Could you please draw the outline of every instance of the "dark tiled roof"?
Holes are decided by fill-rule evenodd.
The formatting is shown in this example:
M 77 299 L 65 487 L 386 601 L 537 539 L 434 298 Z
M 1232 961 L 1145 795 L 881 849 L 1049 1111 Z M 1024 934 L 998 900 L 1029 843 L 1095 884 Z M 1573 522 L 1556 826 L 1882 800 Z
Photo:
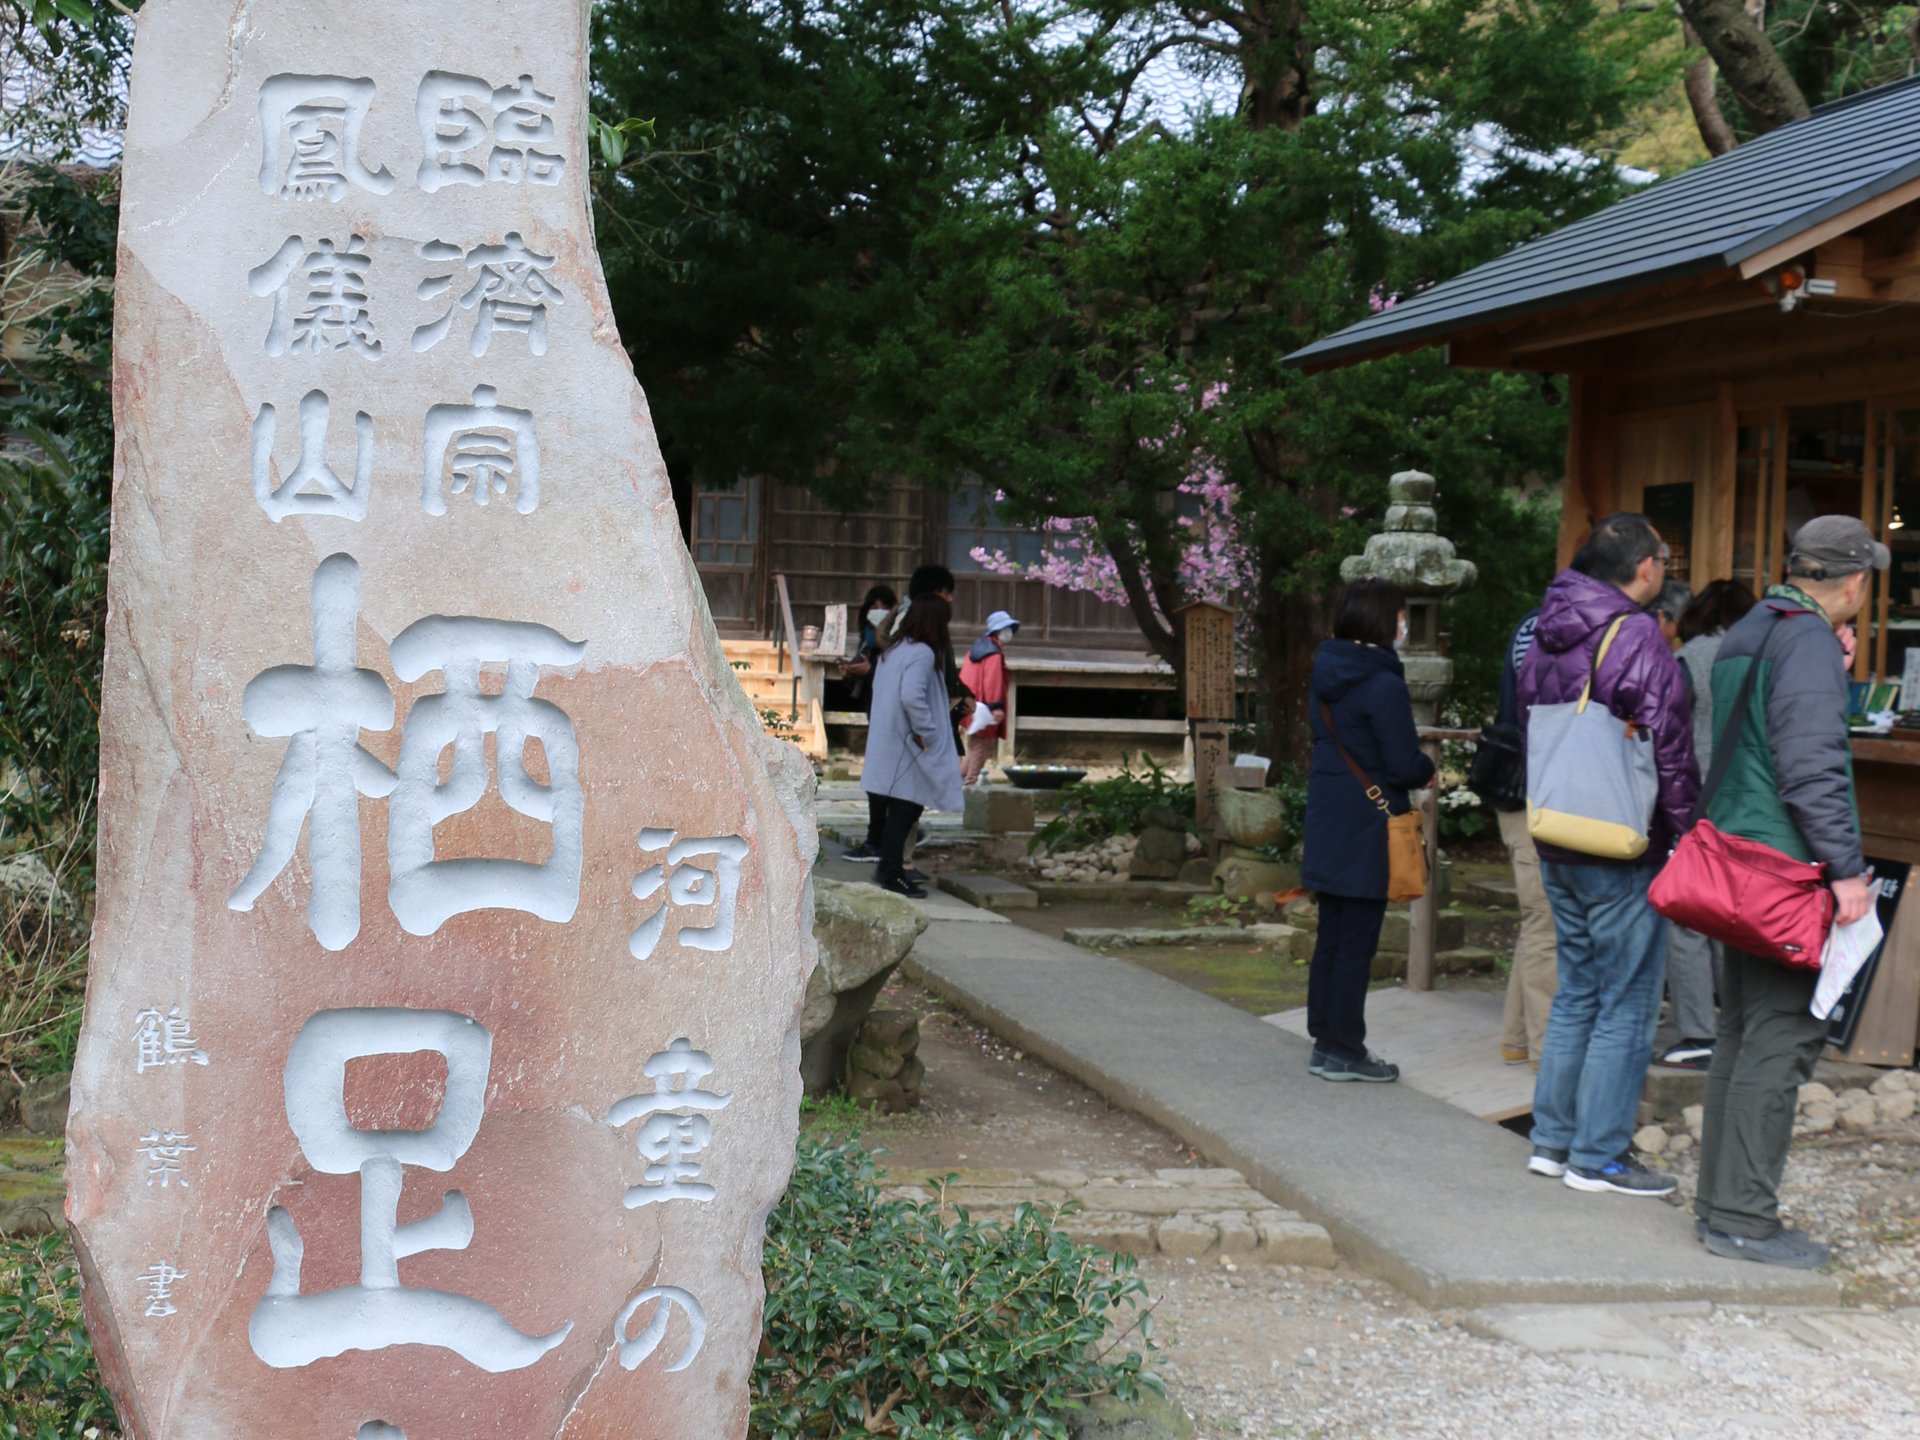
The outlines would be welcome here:
M 1439 339 L 1464 329 L 1688 275 L 1724 270 L 1920 175 L 1920 76 L 1821 106 L 1808 118 L 1776 130 L 1426 291 L 1287 356 L 1289 365 L 1312 365 L 1349 360 Z

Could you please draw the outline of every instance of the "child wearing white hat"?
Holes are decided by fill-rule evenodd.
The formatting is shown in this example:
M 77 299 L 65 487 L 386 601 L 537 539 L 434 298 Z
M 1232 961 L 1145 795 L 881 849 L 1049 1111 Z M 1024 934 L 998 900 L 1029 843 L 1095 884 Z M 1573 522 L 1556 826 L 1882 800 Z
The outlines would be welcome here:
M 958 676 L 976 703 L 968 724 L 966 752 L 961 769 L 962 784 L 969 787 L 979 781 L 1006 731 L 1007 676 L 1004 646 L 1019 629 L 1019 621 L 1003 610 L 990 614 L 983 634 L 971 648 Z

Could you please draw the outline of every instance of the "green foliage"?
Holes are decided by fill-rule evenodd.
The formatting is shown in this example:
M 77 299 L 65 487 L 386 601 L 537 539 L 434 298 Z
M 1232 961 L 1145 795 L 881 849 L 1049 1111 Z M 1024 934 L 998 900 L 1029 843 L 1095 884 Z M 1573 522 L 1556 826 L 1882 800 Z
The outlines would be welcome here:
M 113 439 L 111 397 L 112 273 L 118 198 L 104 179 L 88 190 L 66 174 L 46 167 L 24 196 L 31 225 L 26 241 L 69 268 L 73 293 L 28 324 L 34 345 L 26 357 L 0 362 L 0 371 L 19 388 L 0 417 L 27 445 L 0 457 L 0 695 L 0 760 L 20 778 L 0 802 L 0 819 L 41 835 L 61 832 L 83 816 L 96 777 L 100 672 L 104 643 Z
M 78 1274 L 63 1237 L 49 1236 L 28 1240 L 0 1239 L 0 1440 L 76 1440 L 93 1427 L 113 1429 L 114 1409 L 96 1371 L 92 1350 L 81 1317 Z
M 1060 812 L 1037 831 L 1028 849 L 1056 850 L 1081 846 L 1117 835 L 1132 835 L 1141 828 L 1140 813 L 1150 805 L 1168 806 L 1182 814 L 1192 828 L 1196 804 L 1195 786 L 1173 782 L 1150 755 L 1142 754 L 1145 772 L 1136 772 L 1123 756 L 1122 773 L 1104 780 L 1077 780 L 1062 789 Z
M 1147 1383 L 1139 1350 L 1108 1358 L 1137 1331 L 1142 1347 L 1150 1337 L 1150 1316 L 1137 1310 L 1145 1290 L 1126 1260 L 1078 1244 L 1049 1225 L 1039 1209 L 1023 1205 L 1006 1224 L 977 1224 L 961 1209 L 950 1220 L 934 1205 L 880 1199 L 871 1158 L 855 1144 L 831 1146 L 802 1141 L 794 1181 L 769 1221 L 766 1255 L 767 1296 L 762 1357 L 755 1368 L 751 1432 L 764 1440 L 880 1434 L 959 1440 L 1067 1436 L 1065 1414 L 1086 1397 L 1106 1390 L 1131 1399 Z
M 1185 912 L 1188 918 L 1200 924 L 1233 924 L 1252 917 L 1258 909 L 1252 898 L 1217 895 L 1191 896 L 1185 903 Z
M 1471 840 L 1492 830 L 1497 823 L 1491 812 L 1475 793 L 1460 784 L 1443 790 L 1437 798 L 1439 839 L 1444 843 Z

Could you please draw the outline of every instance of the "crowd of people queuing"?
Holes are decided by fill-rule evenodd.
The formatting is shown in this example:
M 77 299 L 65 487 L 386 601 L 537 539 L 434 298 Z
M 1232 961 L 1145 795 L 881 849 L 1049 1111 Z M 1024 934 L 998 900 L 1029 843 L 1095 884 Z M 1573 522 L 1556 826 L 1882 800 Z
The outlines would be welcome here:
M 1857 518 L 1820 516 L 1791 537 L 1785 580 L 1758 597 L 1737 580 L 1716 580 L 1695 597 L 1669 571 L 1671 554 L 1647 516 L 1627 512 L 1603 518 L 1509 640 L 1495 726 L 1522 769 L 1496 800 L 1521 912 L 1501 1042 L 1502 1060 L 1536 1068 L 1529 1172 L 1586 1192 L 1657 1198 L 1674 1192 L 1677 1181 L 1642 1162 L 1631 1142 L 1665 986 L 1677 1039 L 1656 1057 L 1664 1065 L 1707 1071 L 1695 1235 L 1715 1255 L 1804 1269 L 1826 1264 L 1828 1248 L 1780 1220 L 1778 1199 L 1799 1087 L 1810 1078 L 1828 1032 L 1811 1007 L 1818 972 L 1731 948 L 1668 922 L 1649 897 L 1655 876 L 1696 821 L 1823 868 L 1836 926 L 1862 919 L 1876 895 L 1862 852 L 1848 747 L 1850 625 L 1890 553 Z M 1385 832 L 1378 812 L 1405 813 L 1434 774 L 1418 747 L 1397 643 L 1404 640 L 1404 596 L 1383 581 L 1355 581 L 1341 596 L 1334 632 L 1316 658 L 1309 709 L 1314 737 L 1303 853 L 1303 883 L 1316 892 L 1321 914 L 1309 981 L 1310 1072 L 1330 1081 L 1393 1082 L 1399 1070 L 1365 1048 L 1364 1000 L 1386 900 Z M 1544 808 L 1532 803 L 1528 730 L 1537 717 L 1592 705 L 1614 718 L 1627 759 L 1650 773 L 1641 849 L 1565 843 L 1610 827 L 1553 828 L 1558 844 L 1535 840 Z M 1588 785 L 1613 783 L 1597 755 Z

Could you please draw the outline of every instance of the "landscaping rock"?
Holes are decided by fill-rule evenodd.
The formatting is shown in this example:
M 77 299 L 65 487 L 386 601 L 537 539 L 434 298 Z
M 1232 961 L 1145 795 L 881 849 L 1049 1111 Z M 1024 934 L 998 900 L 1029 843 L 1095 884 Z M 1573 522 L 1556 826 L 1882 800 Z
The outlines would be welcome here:
M 1286 1212 L 1275 1211 L 1256 1214 L 1253 1219 L 1258 1239 L 1258 1253 L 1270 1263 L 1330 1268 L 1335 1264 L 1334 1248 L 1329 1234 L 1324 1227 Z
M 1155 1247 L 1152 1221 L 1147 1217 L 1123 1213 L 1087 1211 L 1061 1216 L 1058 1227 L 1076 1241 L 1113 1252 L 1137 1257 L 1154 1253 Z
M 1254 848 L 1277 844 L 1283 836 L 1287 812 L 1279 790 L 1227 790 L 1220 791 L 1216 799 L 1221 820 L 1227 832 L 1238 845 Z
M 914 904 L 870 884 L 815 878 L 815 935 L 820 947 L 820 962 L 809 982 L 801 1014 L 801 1072 L 807 1095 L 820 1095 L 835 1092 L 847 1070 L 847 1055 L 883 985 L 929 922 Z
M 1656 1157 L 1664 1153 L 1668 1147 L 1669 1139 L 1664 1127 L 1656 1124 L 1649 1124 L 1636 1131 L 1633 1137 L 1633 1147 L 1644 1155 Z
M 1815 1104 L 1833 1105 L 1837 1098 L 1834 1091 L 1825 1084 L 1815 1080 L 1799 1086 L 1798 1097 L 1798 1104 L 1802 1109 Z
M 1148 804 L 1139 813 L 1139 826 L 1140 830 L 1153 829 L 1169 830 L 1185 834 L 1190 819 L 1176 808 L 1163 804 Z
M 1153 827 L 1141 831 L 1129 865 L 1129 873 L 1137 878 L 1171 879 L 1178 875 L 1186 856 L 1184 830 Z
M 1192 1440 L 1196 1433 L 1194 1422 L 1177 1403 L 1142 1386 L 1135 1400 L 1124 1401 L 1110 1394 L 1091 1397 L 1069 1421 L 1069 1433 L 1073 1440 Z
M 1245 899 L 1298 887 L 1300 879 L 1299 867 L 1231 856 L 1219 862 L 1213 869 L 1212 878 L 1216 891 L 1230 898 Z
M 1699 1139 L 1702 1133 L 1704 1120 L 1704 1106 L 1697 1104 L 1686 1106 L 1681 1117 L 1689 1134 L 1695 1139 Z
M 1187 859 L 1181 866 L 1177 878 L 1180 883 L 1211 887 L 1214 862 L 1202 856 Z
M 1876 1100 L 1878 1119 L 1883 1123 L 1894 1123 L 1911 1118 L 1920 1107 L 1920 1097 L 1910 1090 L 1898 1089 L 1879 1094 Z
M 56 1137 L 64 1135 L 70 1108 L 70 1081 L 66 1075 L 37 1078 L 26 1083 L 19 1102 L 21 1120 L 26 1129 L 38 1135 Z
M 1228 1212 L 1213 1217 L 1218 1232 L 1220 1254 L 1232 1257 L 1248 1256 L 1256 1252 L 1258 1240 L 1257 1233 L 1246 1215 L 1239 1212 Z

